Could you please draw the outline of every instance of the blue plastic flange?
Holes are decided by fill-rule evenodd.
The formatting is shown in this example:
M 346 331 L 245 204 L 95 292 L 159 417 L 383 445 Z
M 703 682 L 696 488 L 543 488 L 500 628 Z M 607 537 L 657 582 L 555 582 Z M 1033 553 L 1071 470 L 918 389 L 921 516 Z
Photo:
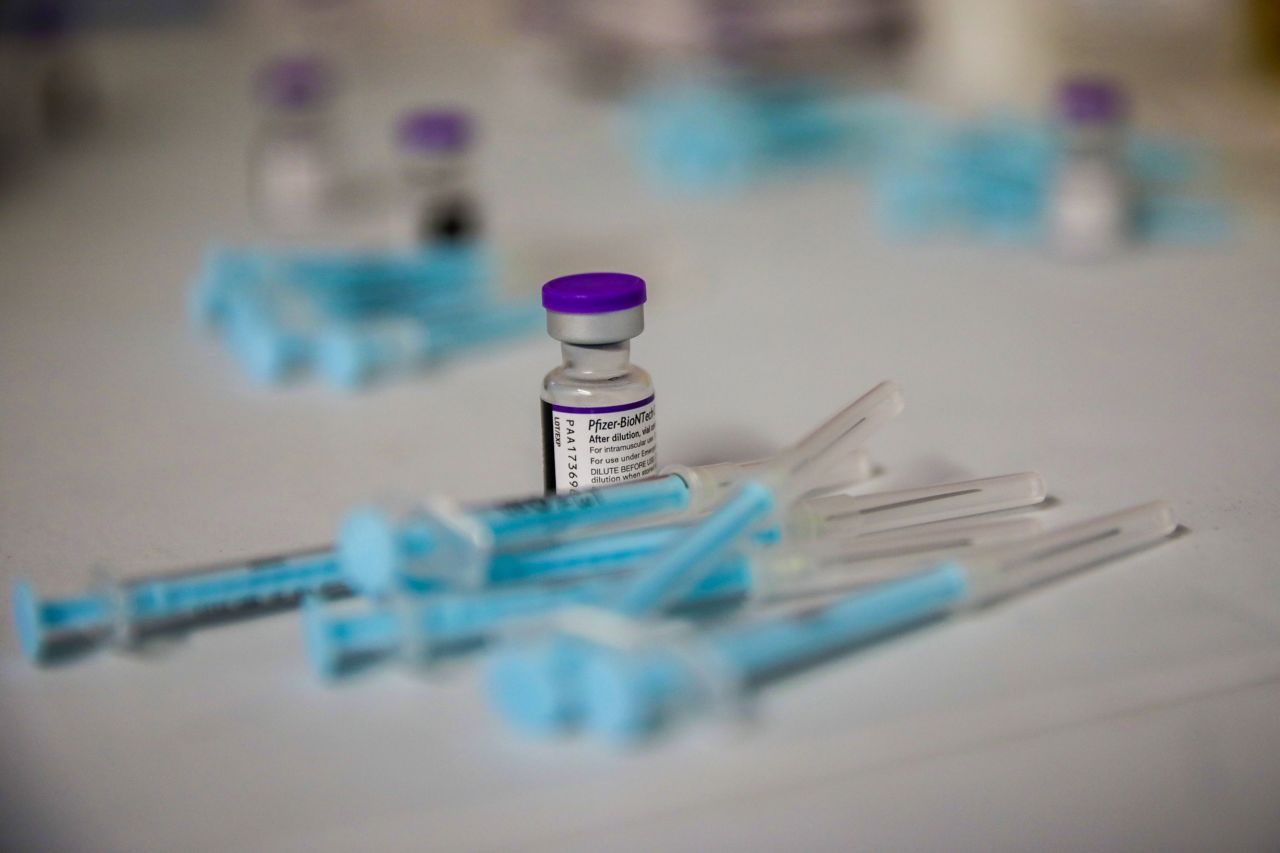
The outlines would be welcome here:
M 632 743 L 654 734 L 665 720 L 662 711 L 662 698 L 657 676 L 650 661 L 625 653 L 599 649 L 584 662 L 581 675 L 584 726 L 596 734 L 618 743 Z
M 187 307 L 189 319 L 198 327 L 207 327 L 215 325 L 224 319 L 228 294 L 238 288 L 255 286 L 262 278 L 262 260 L 258 253 L 244 248 L 235 248 L 212 242 L 206 249 L 188 290 Z
M 28 582 L 16 581 L 12 588 L 12 604 L 15 629 L 22 653 L 32 663 L 38 663 L 43 657 L 45 634 L 39 599 L 34 589 Z
M 309 596 L 303 602 L 302 613 L 304 640 L 307 656 L 316 675 L 322 679 L 331 679 L 337 676 L 340 661 L 333 642 L 333 636 L 325 614 L 325 609 L 317 598 Z
M 579 675 L 581 667 L 589 653 L 581 640 L 557 636 L 501 648 L 491 658 L 485 677 L 486 686 L 493 705 L 506 719 L 523 730 L 542 735 L 557 734 L 576 724 L 581 710 Z
M 402 572 L 403 559 L 394 522 L 383 510 L 375 506 L 365 506 L 351 511 L 343 521 L 338 540 L 338 555 L 343 578 L 362 595 L 373 596 L 387 594 L 393 591 Z
M 315 354 L 315 364 L 318 371 L 328 382 L 345 389 L 357 388 L 369 382 L 372 373 L 366 349 L 357 337 L 339 332 L 324 334 L 318 343 Z
M 253 381 L 265 385 L 276 385 L 283 381 L 294 366 L 295 358 L 287 338 L 273 330 L 250 328 L 229 331 L 227 342 L 237 361 Z

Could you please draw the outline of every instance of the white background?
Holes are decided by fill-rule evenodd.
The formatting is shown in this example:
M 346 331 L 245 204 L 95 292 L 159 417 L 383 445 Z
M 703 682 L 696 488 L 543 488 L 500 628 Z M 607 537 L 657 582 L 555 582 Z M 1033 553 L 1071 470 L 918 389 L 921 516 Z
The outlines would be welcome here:
M 352 94 L 352 145 L 373 163 L 396 109 L 445 96 L 477 104 L 486 134 L 480 174 L 513 289 L 531 291 L 546 274 L 609 266 L 645 275 L 654 295 L 633 356 L 653 374 L 660 398 L 662 462 L 718 461 L 771 451 L 885 377 L 903 383 L 909 408 L 871 444 L 885 488 L 1031 469 L 1044 473 L 1056 502 L 1042 517 L 1060 523 L 1159 497 L 1171 501 L 1189 532 L 1156 550 L 971 619 L 926 632 L 796 679 L 764 697 L 761 724 L 744 735 L 692 726 L 659 748 L 629 755 L 584 742 L 541 743 L 514 736 L 488 713 L 470 668 L 431 681 L 387 672 L 335 690 L 310 678 L 295 617 L 287 615 L 201 633 L 167 653 L 141 659 L 107 655 L 54 671 L 31 670 L 18 656 L 7 611 L 0 615 L 0 834 L 11 849 L 725 849 L 747 847 L 906 849 L 1269 849 L 1280 839 L 1280 530 L 1279 253 L 1274 209 L 1249 207 L 1233 242 L 1217 248 L 1146 250 L 1101 266 L 1062 266 L 1026 248 L 964 244 L 894 245 L 876 237 L 856 181 L 838 177 L 764 188 L 741 198 L 678 203 L 651 194 L 630 169 L 607 108 L 579 103 L 443 38 L 425 43 L 412 72 L 369 71 Z M 385 492 L 443 492 L 474 501 L 539 489 L 538 387 L 558 348 L 540 336 L 450 366 L 428 378 L 346 398 L 315 386 L 275 393 L 251 388 L 216 347 L 184 325 L 184 284 L 206 239 L 247 236 L 243 154 L 252 123 L 243 88 L 255 54 L 235 38 L 179 34 L 105 41 L 114 113 L 96 140 L 55 150 L 0 198 L 0 573 L 33 578 L 46 594 L 76 591 L 97 562 L 127 574 L 326 541 L 345 507 Z

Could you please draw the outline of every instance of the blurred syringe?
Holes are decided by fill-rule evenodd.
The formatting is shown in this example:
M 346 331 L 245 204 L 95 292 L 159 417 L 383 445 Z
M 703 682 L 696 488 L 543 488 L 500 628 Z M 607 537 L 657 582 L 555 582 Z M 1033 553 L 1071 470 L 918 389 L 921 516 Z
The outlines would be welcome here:
M 939 566 L 848 595 L 824 606 L 740 626 L 706 636 L 639 635 L 596 631 L 581 669 L 581 722 L 590 730 L 614 741 L 627 742 L 651 735 L 680 718 L 739 701 L 782 676 L 827 659 L 836 654 L 952 614 L 982 608 L 1034 587 L 1166 539 L 1177 527 L 1169 504 L 1155 502 L 1076 524 L 1014 544 L 944 562 Z M 520 721 L 523 698 L 503 692 L 495 697 L 508 716 Z

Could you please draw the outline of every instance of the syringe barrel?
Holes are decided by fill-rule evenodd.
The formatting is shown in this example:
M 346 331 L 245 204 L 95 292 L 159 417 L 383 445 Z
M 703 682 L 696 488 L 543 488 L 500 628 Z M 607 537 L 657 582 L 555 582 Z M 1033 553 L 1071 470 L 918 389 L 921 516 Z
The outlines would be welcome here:
M 673 524 L 594 535 L 535 548 L 495 553 L 490 564 L 489 580 L 494 585 L 510 582 L 592 576 L 632 568 L 645 559 L 669 546 L 687 529 L 688 525 Z M 755 530 L 743 547 L 768 548 L 792 541 L 791 533 L 782 526 L 766 525 Z M 807 541 L 801 534 L 795 541 Z
M 620 593 L 629 580 L 626 576 L 614 575 L 567 583 L 545 584 L 522 584 L 478 592 L 447 593 L 423 598 L 413 622 L 427 646 L 437 646 L 479 639 L 508 628 L 520 620 L 546 616 L 567 607 L 605 605 Z M 696 608 L 741 600 L 749 591 L 749 576 L 746 556 L 734 554 L 716 562 L 714 568 L 673 604 L 674 609 Z
M 665 525 L 596 535 L 532 548 L 519 548 L 493 554 L 489 569 L 489 581 L 494 584 L 535 579 L 600 574 L 624 569 L 669 545 L 682 529 L 678 526 Z
M 235 563 L 171 576 L 125 582 L 122 592 L 129 604 L 129 617 L 137 622 L 160 621 L 196 617 L 230 617 L 250 610 L 293 606 L 306 594 L 329 594 L 343 586 L 335 554 L 327 549 L 276 556 L 242 563 Z
M 546 585 L 521 585 L 478 592 L 446 593 L 424 599 L 413 617 L 412 626 L 423 648 L 443 647 L 483 638 L 490 634 L 507 628 L 517 621 L 544 616 L 569 606 L 600 604 L 620 588 L 621 578 L 603 577 L 577 583 Z
M 342 661 L 359 658 L 366 661 L 398 655 L 425 664 L 433 652 L 484 640 L 509 629 L 519 621 L 546 617 L 566 607 L 604 604 L 620 590 L 626 578 L 614 575 L 557 584 L 515 584 L 483 591 L 438 592 L 418 598 L 406 597 L 394 605 L 385 604 L 355 613 L 335 613 L 317 603 L 306 608 L 305 625 L 308 653 L 315 670 L 325 678 L 338 674 Z M 676 608 L 696 608 L 742 600 L 750 584 L 744 556 L 735 555 L 725 559 L 678 602 Z
M 550 539 L 569 532 L 638 520 L 647 520 L 686 512 L 690 506 L 690 492 L 685 480 L 675 475 L 662 475 L 653 478 L 573 493 L 547 495 L 507 502 L 474 510 L 477 520 L 491 531 L 496 547 L 501 549 L 539 540 Z
M 367 596 L 390 594 L 404 578 L 475 586 L 486 583 L 492 552 L 523 547 L 582 530 L 644 518 L 657 518 L 682 512 L 688 505 L 688 490 L 684 480 L 672 475 L 575 493 L 547 495 L 465 510 L 443 509 L 440 502 L 430 502 L 435 508 L 414 502 L 392 501 L 358 508 L 348 514 L 339 537 L 343 575 L 353 587 Z M 473 552 L 460 562 L 440 552 L 440 538 L 442 534 L 454 544 L 453 551 L 464 550 L 470 540 Z M 514 566 L 506 565 L 503 570 L 509 576 Z
M 233 561 L 162 575 L 145 576 L 119 582 L 104 577 L 87 595 L 41 601 L 29 584 L 15 584 L 13 595 L 15 622 L 24 654 L 34 662 L 43 661 L 56 646 L 131 642 L 149 633 L 190 627 L 194 622 L 226 618 L 264 610 L 293 606 L 305 594 L 332 596 L 350 594 L 342 582 L 335 555 L 327 549 L 313 549 L 242 561 Z
M 966 573 L 957 563 L 946 563 L 936 568 L 855 593 L 824 606 L 711 637 L 707 641 L 717 657 L 745 684 L 755 684 L 779 672 L 799 667 L 847 648 L 946 614 L 965 600 L 969 589 Z
M 396 613 L 390 608 L 377 609 L 353 614 L 335 613 L 316 600 L 310 600 L 303 607 L 303 627 L 306 653 L 313 670 L 321 679 L 339 676 L 354 661 L 362 663 L 395 655 L 407 642 L 406 632 Z
M 581 664 L 580 715 L 595 732 L 617 740 L 629 741 L 652 733 L 677 715 L 732 702 L 777 675 L 799 669 L 836 654 L 947 614 L 965 598 L 967 587 L 963 571 L 952 564 L 855 594 L 815 610 L 774 618 L 693 640 L 658 642 L 633 648 L 598 648 Z
M 755 526 L 766 519 L 777 507 L 772 489 L 754 481 L 740 485 L 723 504 L 702 520 L 682 533 L 669 547 L 637 567 L 637 574 L 631 578 L 611 607 L 626 616 L 641 616 L 657 612 L 672 604 L 714 569 L 716 560 L 729 554 Z

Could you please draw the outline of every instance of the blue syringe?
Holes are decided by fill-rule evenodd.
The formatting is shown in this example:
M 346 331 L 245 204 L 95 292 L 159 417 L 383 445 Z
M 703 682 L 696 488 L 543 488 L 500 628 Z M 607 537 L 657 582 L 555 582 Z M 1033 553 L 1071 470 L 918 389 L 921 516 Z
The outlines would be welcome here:
M 336 317 L 297 286 L 285 283 L 267 283 L 233 290 L 224 297 L 222 332 L 227 347 L 250 379 L 263 384 L 277 384 L 306 366 L 314 366 L 330 383 L 349 390 L 380 376 L 422 368 L 471 348 L 523 334 L 541 326 L 545 315 L 539 303 L 486 301 L 469 298 L 455 307 L 422 310 L 408 297 L 388 315 L 364 318 Z
M 646 91 L 632 101 L 628 141 L 649 178 L 661 183 L 694 190 L 737 190 L 777 170 L 840 163 L 855 167 L 875 158 L 884 146 L 896 142 L 927 118 L 922 109 L 900 98 L 874 95 L 848 96 L 812 80 L 752 81 L 746 85 L 664 85 Z
M 187 570 L 180 574 L 147 576 L 120 583 L 103 576 L 89 592 L 77 596 L 41 601 L 30 583 L 16 582 L 12 592 L 14 622 L 21 650 L 32 663 L 46 663 L 101 644 L 131 645 L 159 633 L 190 627 L 198 623 L 295 607 L 305 595 L 339 597 L 351 594 L 342 579 L 333 550 L 316 548 L 245 561 L 235 561 Z
M 959 559 L 837 599 L 826 606 L 747 624 L 703 637 L 651 635 L 608 638 L 599 632 L 583 654 L 580 672 L 581 719 L 588 729 L 616 742 L 630 742 L 651 735 L 684 716 L 740 701 L 774 680 L 837 654 L 956 613 L 984 607 L 1039 585 L 1165 539 L 1177 526 L 1168 503 L 1156 502 L 1087 521 L 983 554 Z M 506 702 L 529 703 L 528 697 L 503 697 Z
M 315 336 L 323 321 L 320 311 L 294 287 L 276 283 L 263 283 L 255 287 L 241 287 L 229 291 L 223 299 L 222 332 L 224 343 L 243 371 L 255 382 L 266 385 L 279 383 L 306 365 L 312 358 Z
M 258 247 L 235 247 L 214 243 L 207 248 L 189 290 L 189 309 L 193 322 L 202 327 L 220 326 L 227 321 L 233 299 L 247 293 L 252 297 L 263 288 L 287 285 L 313 298 L 319 308 L 330 317 L 356 318 L 410 305 L 418 312 L 456 309 L 486 299 L 493 274 L 486 254 L 473 248 L 455 247 L 412 252 L 306 251 L 276 250 Z
M 427 321 L 412 317 L 397 317 L 357 324 L 330 324 L 319 337 L 315 346 L 315 363 L 320 374 L 333 385 L 349 390 L 394 374 L 418 370 L 469 349 L 520 335 L 542 326 L 546 319 L 540 303 L 487 303 L 475 309 Z
M 874 431 L 902 411 L 902 393 L 894 382 L 880 383 L 782 454 L 752 463 L 670 468 L 658 477 L 576 493 L 556 495 L 466 511 L 446 501 L 390 503 L 358 509 L 344 521 L 339 543 L 342 567 L 349 585 L 370 597 L 394 594 L 402 584 L 441 583 L 474 587 L 487 585 L 492 553 L 609 526 L 650 524 L 680 516 L 694 516 L 715 505 L 735 485 L 751 477 L 771 477 L 798 463 L 813 464 L 804 479 L 814 490 L 844 488 L 865 470 L 865 459 L 854 455 Z
M 625 562 L 614 571 L 602 571 L 599 563 L 591 564 L 591 574 L 549 575 L 555 580 L 532 583 L 503 584 L 485 591 L 445 591 L 392 603 L 382 603 L 354 612 L 311 602 L 304 608 L 304 631 L 309 659 L 318 677 L 330 678 L 394 659 L 414 665 L 427 665 L 452 652 L 465 650 L 531 619 L 541 619 L 573 605 L 605 605 L 621 589 Z M 934 524 L 866 534 L 817 547 L 789 549 L 791 558 L 732 555 L 676 603 L 676 610 L 823 593 L 872 582 L 906 572 L 903 562 L 934 551 L 956 552 L 1034 535 L 1041 527 L 1034 517 L 953 524 Z M 641 531 L 620 536 L 629 537 L 664 531 Z

